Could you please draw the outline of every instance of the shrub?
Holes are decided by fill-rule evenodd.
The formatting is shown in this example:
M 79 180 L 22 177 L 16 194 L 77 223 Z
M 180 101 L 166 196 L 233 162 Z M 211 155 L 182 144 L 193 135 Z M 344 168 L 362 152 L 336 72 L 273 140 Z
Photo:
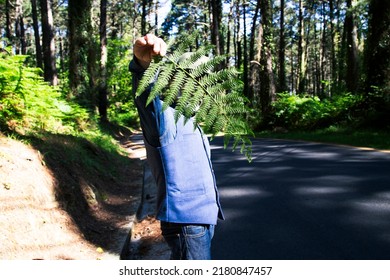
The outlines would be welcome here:
M 288 93 L 279 93 L 276 101 L 272 103 L 273 111 L 273 126 L 280 126 L 292 129 L 314 129 L 326 127 L 335 123 L 351 120 L 352 116 L 351 111 L 356 105 L 362 101 L 362 97 L 359 95 L 353 95 L 348 93 L 341 95 L 341 94 L 328 99 L 321 100 L 316 96 L 300 95 L 296 95 Z
M 13 130 L 23 134 L 33 131 L 47 131 L 57 133 L 71 133 L 74 131 L 82 129 L 88 121 L 89 115 L 87 111 L 71 101 L 66 100 L 58 89 L 47 84 L 41 76 L 41 69 L 28 67 L 23 64 L 28 56 L 14 55 L 1 55 L 0 60 L 0 128 L 3 130 Z

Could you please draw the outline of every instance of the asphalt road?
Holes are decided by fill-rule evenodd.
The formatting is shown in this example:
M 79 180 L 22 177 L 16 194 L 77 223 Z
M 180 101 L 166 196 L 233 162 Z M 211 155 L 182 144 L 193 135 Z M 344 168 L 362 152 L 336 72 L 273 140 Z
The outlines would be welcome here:
M 212 254 L 213 259 L 254 260 L 351 260 L 358 259 L 367 260 L 390 259 L 390 153 L 346 147 L 304 142 L 266 139 L 253 139 L 253 161 L 249 164 L 244 156 L 229 149 L 223 149 L 221 138 L 212 140 L 212 158 L 226 220 L 219 221 L 213 241 Z

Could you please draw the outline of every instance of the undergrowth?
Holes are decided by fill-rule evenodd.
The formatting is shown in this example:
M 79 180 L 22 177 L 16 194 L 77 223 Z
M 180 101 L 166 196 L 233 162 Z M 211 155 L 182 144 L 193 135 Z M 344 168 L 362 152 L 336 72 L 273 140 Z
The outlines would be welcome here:
M 96 145 L 101 149 L 114 153 L 121 153 L 123 152 L 113 137 L 110 131 L 102 130 L 96 114 L 81 106 L 72 100 L 66 98 L 59 88 L 51 86 L 42 79 L 42 69 L 29 67 L 24 64 L 27 56 L 17 55 L 0 54 L 0 130 L 4 133 L 26 141 L 33 138 L 43 139 L 48 137 L 48 135 L 65 135 L 72 136 L 76 139 L 84 139 Z

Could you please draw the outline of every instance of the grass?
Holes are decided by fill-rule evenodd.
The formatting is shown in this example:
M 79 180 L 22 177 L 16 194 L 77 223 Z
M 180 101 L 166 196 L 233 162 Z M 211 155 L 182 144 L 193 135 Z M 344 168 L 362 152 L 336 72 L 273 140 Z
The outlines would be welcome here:
M 256 136 L 260 138 L 273 138 L 297 140 L 320 142 L 326 143 L 348 145 L 358 147 L 364 147 L 382 150 L 390 150 L 390 131 L 381 130 L 363 129 L 356 130 L 351 128 L 331 127 L 330 128 L 313 131 L 292 131 L 281 133 L 283 132 L 275 132 L 267 131 L 256 133 Z

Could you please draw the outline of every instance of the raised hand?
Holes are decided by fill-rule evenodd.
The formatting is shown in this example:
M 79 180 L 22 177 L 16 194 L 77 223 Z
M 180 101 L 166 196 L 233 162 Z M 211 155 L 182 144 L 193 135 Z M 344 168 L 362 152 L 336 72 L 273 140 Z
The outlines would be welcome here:
M 148 68 L 151 61 L 153 57 L 158 55 L 163 56 L 166 54 L 167 49 L 167 45 L 164 40 L 152 34 L 148 34 L 144 36 L 137 39 L 134 44 L 133 48 L 133 52 L 136 57 L 141 65 L 144 69 Z

